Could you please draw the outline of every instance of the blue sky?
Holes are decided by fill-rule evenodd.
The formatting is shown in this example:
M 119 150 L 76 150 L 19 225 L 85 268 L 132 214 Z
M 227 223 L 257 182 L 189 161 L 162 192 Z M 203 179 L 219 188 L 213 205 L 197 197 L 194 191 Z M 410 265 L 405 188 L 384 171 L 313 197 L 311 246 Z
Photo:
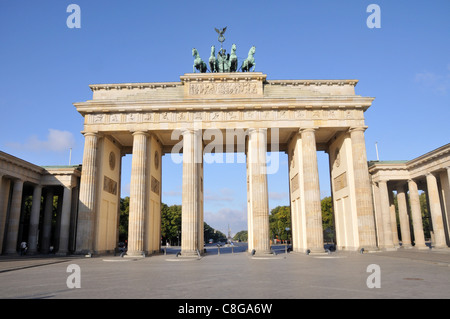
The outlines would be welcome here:
M 209 55 L 210 45 L 218 44 L 215 29 L 227 26 L 225 46 L 228 51 L 232 43 L 237 43 L 238 56 L 244 57 L 252 45 L 256 46 L 257 71 L 267 74 L 267 79 L 358 79 L 356 94 L 375 97 L 373 104 L 365 114 L 367 126 L 366 141 L 368 160 L 376 160 L 375 145 L 377 141 L 380 160 L 396 160 L 411 159 L 450 142 L 449 116 L 450 112 L 450 1 L 403 1 L 324 0 L 310 1 L 170 1 L 52 0 L 32 1 L 0 0 L 0 150 L 39 165 L 66 165 L 69 161 L 69 149 L 72 148 L 71 164 L 82 163 L 84 139 L 80 132 L 83 128 L 83 119 L 72 103 L 92 99 L 89 84 L 106 83 L 179 81 L 179 76 L 192 71 L 191 47 L 196 47 L 204 59 Z M 245 164 L 205 164 L 205 222 L 226 233 L 229 223 L 233 233 L 246 228 L 246 207 Z M 171 162 L 170 156 L 163 156 L 163 202 L 170 204 L 181 203 L 181 166 Z M 286 155 L 280 153 L 280 171 L 269 177 L 270 207 L 289 204 Z M 328 157 L 319 151 L 319 169 L 322 196 L 329 195 Z M 81 7 L 81 29 L 67 28 L 67 5 L 74 3 Z M 366 21 L 370 13 L 365 11 L 370 3 L 378 4 L 381 10 L 381 28 L 368 29 Z M 126 156 L 123 161 L 123 195 L 127 194 L 132 156 Z

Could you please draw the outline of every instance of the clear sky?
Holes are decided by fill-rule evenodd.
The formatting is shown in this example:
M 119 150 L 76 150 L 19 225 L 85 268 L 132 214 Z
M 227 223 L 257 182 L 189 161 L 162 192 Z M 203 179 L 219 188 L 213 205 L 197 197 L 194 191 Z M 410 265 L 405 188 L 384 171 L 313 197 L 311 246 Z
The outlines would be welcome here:
M 72 147 L 71 164 L 82 163 L 84 139 L 80 132 L 83 128 L 83 119 L 72 103 L 92 99 L 89 84 L 108 83 L 179 81 L 180 75 L 191 72 L 193 61 L 191 50 L 195 46 L 204 60 L 208 58 L 211 44 L 218 45 L 215 29 L 227 26 L 224 46 L 229 52 L 232 42 L 237 44 L 238 57 L 245 58 L 249 48 L 256 45 L 256 70 L 265 73 L 269 79 L 359 79 L 355 93 L 376 98 L 372 106 L 365 114 L 368 129 L 365 134 L 368 160 L 376 160 L 375 145 L 377 141 L 380 160 L 398 160 L 411 159 L 450 142 L 449 116 L 450 112 L 450 0 L 392 0 L 240 1 L 178 1 L 44 0 L 36 1 L 0 0 L 0 150 L 39 165 L 67 165 Z M 245 164 L 206 164 L 204 170 L 205 222 L 225 233 L 229 223 L 233 233 L 247 228 Z M 181 204 L 181 165 L 173 164 L 169 156 L 163 156 L 163 203 Z M 286 154 L 280 154 L 279 173 L 269 176 L 270 208 L 289 204 Z M 330 194 L 327 155 L 318 151 L 321 191 L 323 197 Z M 81 28 L 68 28 L 66 21 L 70 14 L 66 8 L 71 4 L 78 4 L 81 10 Z M 381 28 L 369 28 L 366 20 L 372 13 L 366 9 L 371 3 L 379 5 Z M 130 154 L 123 159 L 122 196 L 128 193 L 131 159 Z

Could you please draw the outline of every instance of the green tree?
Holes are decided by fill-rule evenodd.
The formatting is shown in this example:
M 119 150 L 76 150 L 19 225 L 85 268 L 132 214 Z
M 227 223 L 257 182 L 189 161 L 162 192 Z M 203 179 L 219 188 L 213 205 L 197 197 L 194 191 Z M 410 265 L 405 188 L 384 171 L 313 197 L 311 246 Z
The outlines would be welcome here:
M 329 195 L 328 197 L 324 197 L 321 201 L 322 220 L 323 228 L 324 239 L 330 242 L 334 242 L 335 232 L 333 214 L 333 206 L 332 199 Z
M 205 222 L 204 225 L 204 238 L 205 242 L 207 242 L 211 239 L 215 242 L 224 241 L 228 240 L 227 239 L 226 235 L 218 230 L 216 230 L 214 229 Z
M 430 215 L 428 209 L 426 194 L 426 193 L 422 192 L 419 196 L 422 218 L 424 234 L 425 238 L 430 238 L 431 236 L 431 232 L 430 234 L 431 229 L 430 224 Z
M 124 198 L 121 198 L 120 203 L 120 207 L 119 228 L 119 240 L 120 242 L 124 242 L 128 237 L 128 229 L 129 209 L 129 203 L 130 199 L 128 196 Z
M 169 206 L 163 203 L 161 205 L 161 234 L 163 245 L 167 242 L 173 245 L 178 245 L 178 241 L 181 240 L 181 205 L 175 205 Z
M 290 206 L 278 206 L 271 210 L 269 217 L 269 227 L 271 238 L 282 240 L 286 240 L 290 238 L 291 220 L 290 210 Z
M 234 235 L 233 240 L 239 240 L 243 242 L 247 242 L 248 238 L 248 231 L 246 230 L 242 230 L 235 234 L 235 237 Z

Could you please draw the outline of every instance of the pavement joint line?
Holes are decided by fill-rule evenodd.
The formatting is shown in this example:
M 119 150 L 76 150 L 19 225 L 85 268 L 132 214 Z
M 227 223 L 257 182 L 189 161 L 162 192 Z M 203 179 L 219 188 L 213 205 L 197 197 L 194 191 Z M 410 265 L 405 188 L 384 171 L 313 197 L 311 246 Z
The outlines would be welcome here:
M 54 261 L 45 263 L 36 264 L 32 265 L 28 265 L 17 267 L 0 270 L 0 273 L 2 273 L 14 271 L 37 267 L 44 266 L 62 263 L 70 261 L 68 260 L 56 260 L 58 261 Z

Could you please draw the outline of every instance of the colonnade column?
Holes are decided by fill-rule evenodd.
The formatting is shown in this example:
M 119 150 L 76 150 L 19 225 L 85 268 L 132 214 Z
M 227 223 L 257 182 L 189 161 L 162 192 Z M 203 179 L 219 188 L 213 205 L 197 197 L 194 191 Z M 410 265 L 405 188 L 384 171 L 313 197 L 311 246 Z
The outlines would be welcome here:
M 397 194 L 398 208 L 401 234 L 402 242 L 402 248 L 411 248 L 411 239 L 410 228 L 409 217 L 407 208 L 406 197 L 405 185 L 400 185 L 397 189 Z
M 415 242 L 414 248 L 421 249 L 427 249 L 427 246 L 425 244 L 423 226 L 418 189 L 416 182 L 412 180 L 408 180 L 409 195 L 410 199 L 411 215 L 413 224 L 414 238 L 414 244 Z
M 44 209 L 44 213 L 42 227 L 42 241 L 40 249 L 41 254 L 42 253 L 48 253 L 49 251 L 50 246 L 51 228 L 51 223 L 53 211 L 53 203 L 54 193 L 53 189 L 50 188 L 47 190 Z
M 257 129 L 249 129 L 248 139 L 247 160 L 248 189 L 249 213 L 249 235 L 249 251 L 255 251 L 255 255 L 261 255 L 270 254 L 269 223 L 269 217 L 268 194 L 266 157 L 267 147 L 267 128 L 259 128 Z
M 66 255 L 68 252 L 69 237 L 70 219 L 70 215 L 72 204 L 72 188 L 64 185 L 63 192 L 63 198 L 61 214 L 60 225 L 59 245 L 58 254 L 61 255 Z
M 32 205 L 30 220 L 29 232 L 28 241 L 28 253 L 33 254 L 37 252 L 38 234 L 39 221 L 40 213 L 41 202 L 42 190 L 42 185 L 36 185 L 33 190 Z
M 371 249 L 376 249 L 376 233 L 375 229 L 373 205 L 372 192 L 369 176 L 365 143 L 364 132 L 367 127 L 355 127 L 350 129 L 350 133 L 352 148 L 353 165 L 355 189 L 356 201 L 356 209 L 358 224 L 359 242 L 360 248 Z
M 93 237 L 95 217 L 96 175 L 97 148 L 98 136 L 96 133 L 89 132 L 84 134 L 85 140 L 81 178 L 80 183 L 79 203 L 78 224 L 77 226 L 76 251 L 80 253 L 84 253 L 92 251 L 93 247 Z
M 203 249 L 202 235 L 203 233 L 203 194 L 202 187 L 203 179 L 202 175 L 203 169 L 203 152 L 202 131 L 199 129 L 188 129 L 183 132 L 183 162 L 182 185 L 182 224 L 181 257 L 197 256 Z
M 315 129 L 313 128 L 308 128 L 304 129 L 300 129 L 302 144 L 303 170 L 304 182 L 305 209 L 307 238 L 307 247 L 312 253 L 317 252 L 324 252 L 322 216 L 321 209 L 320 190 L 318 168 L 316 148 Z
M 388 187 L 389 207 L 391 222 L 392 238 L 394 247 L 400 247 L 398 231 L 397 224 L 396 213 L 396 209 L 394 200 L 394 196 L 393 189 L 389 187 Z
M 426 174 L 428 197 L 430 202 L 429 204 L 431 212 L 431 216 L 434 234 L 435 236 L 435 248 L 447 248 L 446 242 L 444 226 L 442 213 L 440 201 L 438 188 L 436 178 L 432 173 Z
M 383 223 L 383 227 L 384 247 L 382 248 L 390 249 L 394 248 L 393 240 L 393 236 L 391 222 L 390 208 L 389 199 L 389 194 L 387 185 L 387 181 L 381 179 L 378 183 L 380 195 L 380 204 L 382 216 Z
M 142 256 L 144 253 L 144 239 L 145 217 L 146 182 L 147 148 L 147 142 L 148 134 L 141 131 L 133 132 L 133 143 L 132 166 L 130 188 L 129 226 L 128 235 L 128 248 L 127 255 L 132 256 Z
M 20 219 L 22 204 L 23 186 L 24 182 L 21 180 L 14 180 L 13 191 L 11 203 L 10 214 L 8 227 L 7 242 L 6 253 L 9 254 L 16 253 L 17 249 L 17 244 L 19 227 Z

